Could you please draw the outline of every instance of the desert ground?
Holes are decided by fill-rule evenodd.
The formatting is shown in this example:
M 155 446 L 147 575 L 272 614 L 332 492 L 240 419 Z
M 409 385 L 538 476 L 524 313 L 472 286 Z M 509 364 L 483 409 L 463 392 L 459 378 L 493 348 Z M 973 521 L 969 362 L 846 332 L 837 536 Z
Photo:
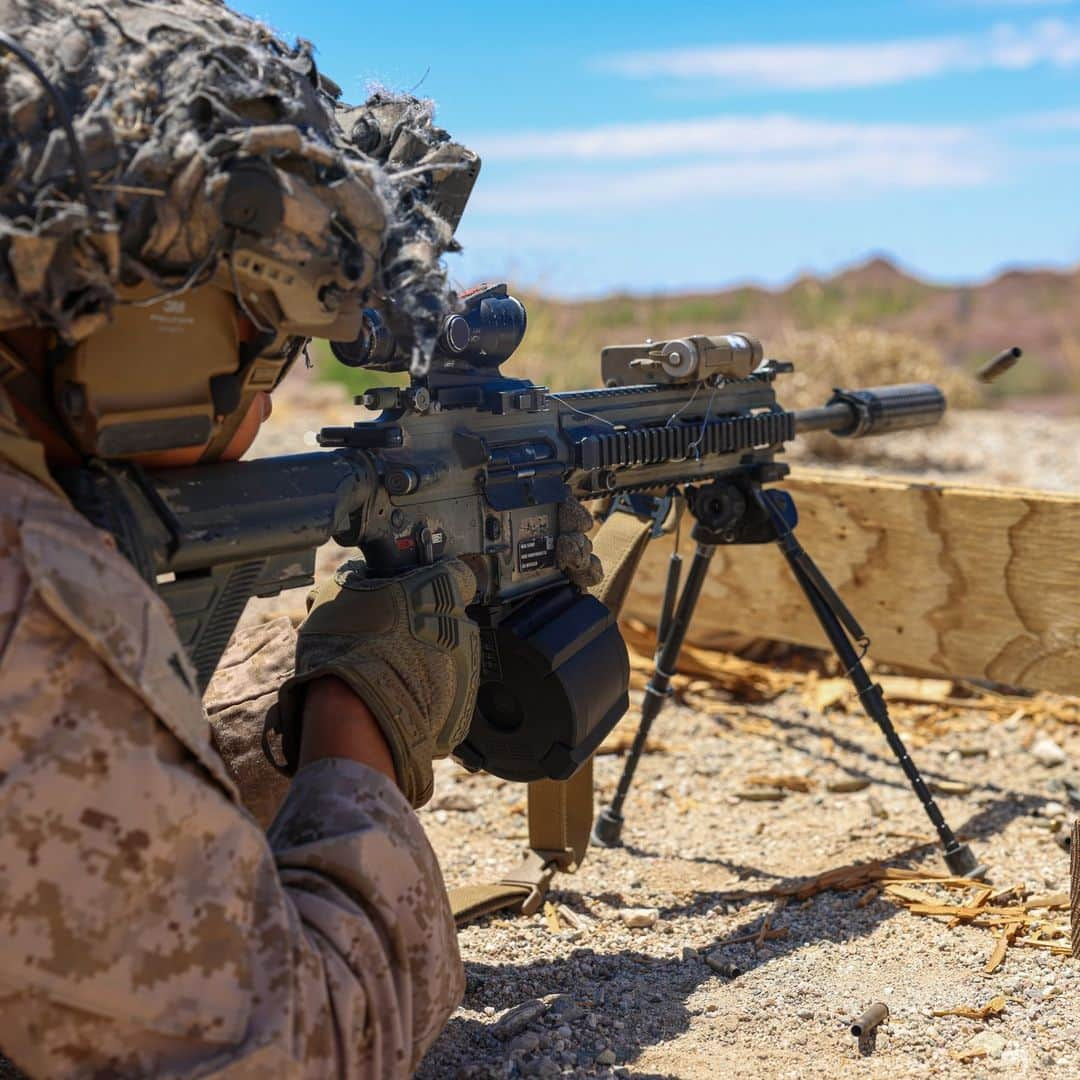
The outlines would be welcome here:
M 894 870 L 942 871 L 926 819 L 876 729 L 835 689 L 837 673 L 816 654 L 781 649 L 768 665 L 715 655 L 713 677 L 691 676 L 657 724 L 628 805 L 623 847 L 591 851 L 578 874 L 557 876 L 548 907 L 532 917 L 492 916 L 464 929 L 459 937 L 468 980 L 465 1001 L 421 1066 L 420 1077 L 610 1076 L 655 1077 L 1073 1077 L 1080 1074 L 1080 964 L 1050 947 L 1024 945 L 1025 930 L 987 974 L 999 937 L 985 919 L 963 922 L 912 912 L 912 900 L 969 904 L 974 892 L 927 883 L 873 884 L 785 897 L 825 872 L 853 864 L 882 862 Z M 1064 698 L 988 696 L 963 684 L 934 679 L 919 686 L 922 702 L 897 702 L 893 715 L 951 822 L 988 866 L 993 904 L 1016 908 L 1068 890 L 1068 856 L 1059 841 L 1080 811 L 1080 704 Z M 1080 423 L 981 410 L 955 413 L 939 432 L 899 436 L 837 469 L 867 468 L 936 480 L 1080 491 L 1080 463 L 1074 454 Z M 451 886 L 496 879 L 516 864 L 527 836 L 523 787 L 440 763 L 435 799 L 420 812 Z M 274 454 L 303 447 L 306 433 L 347 416 L 352 408 L 338 387 L 297 372 L 255 451 Z M 848 1028 L 875 1001 L 890 1008 L 871 1053 L 862 1056 Z M 253 604 L 247 620 L 303 611 L 301 595 Z M 598 800 L 612 792 L 623 756 L 605 752 L 597 762 Z M 1063 912 L 1030 907 L 1031 918 L 1061 926 Z M 934 1015 L 955 1008 L 977 1016 Z M 325 552 L 327 567 L 343 553 Z
M 895 720 L 950 822 L 989 868 L 986 888 L 902 879 L 943 871 L 927 821 L 876 730 L 838 689 L 837 670 L 813 651 L 767 648 L 754 660 L 702 652 L 678 680 L 675 700 L 659 718 L 628 804 L 622 848 L 591 850 L 578 874 L 557 876 L 546 907 L 532 917 L 493 915 L 462 930 L 459 940 L 467 974 L 466 998 L 420 1067 L 421 1080 L 540 1076 L 671 1078 L 994 1077 L 1071 1078 L 1080 1075 L 1080 963 L 1062 954 L 1063 911 L 1046 905 L 1068 889 L 1068 857 L 1061 842 L 1080 811 L 1080 699 L 986 693 L 961 681 L 893 679 Z M 939 431 L 901 435 L 832 462 L 836 469 L 868 469 L 927 480 L 1080 491 L 1080 420 L 975 410 L 954 412 Z M 466 772 L 450 761 L 438 763 L 436 797 L 420 812 L 450 886 L 495 880 L 516 865 L 526 842 L 525 791 L 521 786 Z M 289 376 L 253 454 L 304 451 L 321 425 L 346 423 L 353 409 L 342 386 L 301 369 Z M 612 793 L 636 714 L 635 706 L 597 760 L 598 805 Z M 278 616 L 303 617 L 303 590 L 248 605 L 246 625 Z M 864 1055 L 848 1029 L 857 1016 L 879 1001 L 891 1014 Z M 636 651 L 634 705 L 648 664 L 648 636 L 630 627 Z M 984 906 L 973 918 L 919 913 L 940 904 Z M 319 556 L 324 571 L 346 554 L 330 545 Z M 18 1076 L 0 1057 L 0 1076 Z

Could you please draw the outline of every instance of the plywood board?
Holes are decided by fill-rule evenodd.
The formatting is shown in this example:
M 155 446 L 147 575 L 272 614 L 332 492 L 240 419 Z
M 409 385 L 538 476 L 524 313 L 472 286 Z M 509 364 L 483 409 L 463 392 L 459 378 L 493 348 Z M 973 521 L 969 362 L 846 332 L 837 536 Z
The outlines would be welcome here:
M 785 484 L 800 512 L 797 535 L 874 640 L 870 654 L 877 660 L 948 675 L 983 678 L 1022 687 L 1080 694 L 1080 496 L 1002 489 L 953 487 L 799 470 Z M 717 549 L 688 640 L 701 645 L 716 645 L 731 633 L 825 647 L 825 639 L 775 544 Z M 625 614 L 656 625 L 673 538 L 667 537 L 650 543 L 624 610 Z M 690 559 L 689 518 L 683 520 L 681 552 Z

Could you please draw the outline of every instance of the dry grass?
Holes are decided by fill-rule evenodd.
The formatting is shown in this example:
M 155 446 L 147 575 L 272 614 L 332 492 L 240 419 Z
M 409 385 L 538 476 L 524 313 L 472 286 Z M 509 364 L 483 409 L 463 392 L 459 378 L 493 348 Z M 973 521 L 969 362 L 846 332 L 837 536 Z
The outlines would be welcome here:
M 558 300 L 517 289 L 530 314 L 526 340 L 507 366 L 509 372 L 561 390 L 597 385 L 602 347 L 703 333 L 750 332 L 763 339 L 768 354 L 797 363 L 801 388 L 781 391 L 785 405 L 817 404 L 816 387 L 801 380 L 820 371 L 823 392 L 836 383 L 867 384 L 920 379 L 926 370 L 948 390 L 952 407 L 1018 405 L 1044 413 L 1065 414 L 1080 411 L 1080 267 L 1073 271 L 1015 271 L 975 286 L 948 286 L 920 281 L 880 258 L 823 279 L 807 275 L 779 290 L 740 286 L 714 292 L 655 295 L 615 295 L 589 300 Z M 1024 361 L 989 388 L 976 387 L 971 375 L 998 351 L 1014 344 L 1024 348 Z M 326 375 L 356 389 L 387 377 L 349 372 L 330 360 Z M 815 391 L 814 398 L 802 399 L 802 385 Z
M 843 322 L 826 329 L 801 330 L 790 327 L 765 344 L 766 355 L 794 362 L 795 372 L 777 381 L 778 400 L 789 410 L 825 404 L 835 387 L 856 388 L 896 383 L 931 382 L 943 388 L 951 408 L 973 408 L 985 403 L 985 395 L 969 374 L 947 364 L 940 351 L 924 339 Z M 507 368 L 509 372 L 558 389 L 599 384 L 599 350 L 605 345 L 644 340 L 648 335 L 658 339 L 694 332 L 721 332 L 725 327 L 712 325 L 689 326 L 658 317 L 658 325 L 646 331 L 640 324 L 643 311 L 639 308 L 631 325 L 621 333 L 583 318 L 581 309 L 571 318 L 570 309 L 534 299 L 529 306 L 530 318 L 528 336 Z M 866 452 L 863 444 L 822 433 L 805 438 L 806 450 L 816 457 L 829 460 L 849 460 Z

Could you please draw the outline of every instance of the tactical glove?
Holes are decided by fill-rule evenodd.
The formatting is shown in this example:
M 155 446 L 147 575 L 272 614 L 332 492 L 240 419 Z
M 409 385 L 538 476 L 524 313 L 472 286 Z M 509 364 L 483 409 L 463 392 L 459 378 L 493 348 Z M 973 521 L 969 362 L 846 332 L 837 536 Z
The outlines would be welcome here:
M 467 733 L 474 707 L 480 667 L 480 631 L 464 612 L 476 589 L 474 574 L 460 560 L 448 559 L 392 579 L 369 579 L 363 562 L 349 561 L 310 595 L 308 616 L 300 628 L 297 642 L 295 675 L 280 687 L 278 704 L 268 713 L 266 727 L 280 734 L 286 772 L 294 772 L 298 762 L 305 683 L 332 674 L 349 685 L 370 710 L 389 744 L 400 788 L 414 807 L 424 804 L 433 794 L 432 758 L 446 758 Z
M 599 584 L 603 578 L 603 569 L 599 558 L 594 554 L 591 541 L 586 534 L 593 526 L 593 516 L 580 501 L 571 496 L 559 506 L 559 535 L 556 545 L 556 564 L 574 584 L 586 589 Z

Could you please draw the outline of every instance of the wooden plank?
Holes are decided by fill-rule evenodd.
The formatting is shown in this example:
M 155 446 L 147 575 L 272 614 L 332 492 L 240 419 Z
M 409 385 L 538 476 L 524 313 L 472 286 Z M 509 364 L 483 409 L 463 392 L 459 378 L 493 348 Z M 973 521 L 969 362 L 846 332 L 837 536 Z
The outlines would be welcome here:
M 798 536 L 874 640 L 870 654 L 877 660 L 927 672 L 988 679 L 1016 686 L 1078 694 L 1080 684 L 1080 496 L 1006 489 L 983 489 L 910 483 L 806 469 L 796 471 L 785 484 L 801 512 Z M 825 639 L 775 545 L 718 548 L 687 640 L 700 645 L 720 645 L 730 633 L 824 647 Z M 672 537 L 650 543 L 623 613 L 654 625 L 660 606 Z M 683 522 L 681 551 L 687 560 L 693 553 L 688 520 Z

